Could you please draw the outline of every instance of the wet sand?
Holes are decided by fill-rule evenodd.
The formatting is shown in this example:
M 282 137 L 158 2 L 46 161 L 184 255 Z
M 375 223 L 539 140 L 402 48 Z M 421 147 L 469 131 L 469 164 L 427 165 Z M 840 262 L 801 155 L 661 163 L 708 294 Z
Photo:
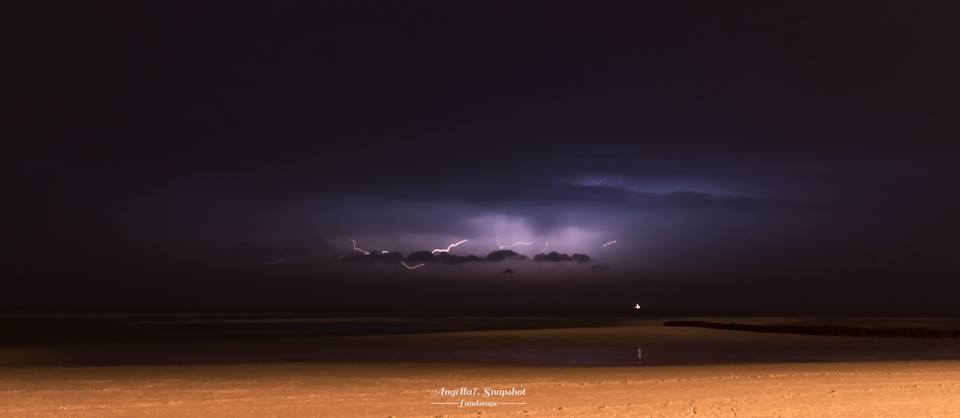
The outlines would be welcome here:
M 573 324 L 562 328 L 556 319 L 498 317 L 415 319 L 401 318 L 364 319 L 356 329 L 373 335 L 339 335 L 358 320 L 341 318 L 319 321 L 300 318 L 271 321 L 254 320 L 194 323 L 194 319 L 172 321 L 159 330 L 123 327 L 123 336 L 97 335 L 87 339 L 0 344 L 0 366 L 109 366 L 272 363 L 374 364 L 449 363 L 501 366 L 635 366 L 638 349 L 642 349 L 645 366 L 821 362 L 950 360 L 960 360 L 960 338 L 890 338 L 802 335 L 663 326 L 665 319 L 617 320 L 600 325 L 581 320 L 561 321 Z M 957 321 L 937 319 L 861 319 L 829 322 L 871 327 L 892 326 L 909 322 L 911 326 L 955 329 Z M 818 324 L 824 321 L 798 318 L 736 318 L 739 322 L 756 323 Z M 98 332 L 97 322 L 84 326 Z M 63 326 L 43 335 L 56 335 Z M 459 331 L 445 331 L 449 328 L 467 328 Z M 426 332 L 433 328 L 444 332 Z

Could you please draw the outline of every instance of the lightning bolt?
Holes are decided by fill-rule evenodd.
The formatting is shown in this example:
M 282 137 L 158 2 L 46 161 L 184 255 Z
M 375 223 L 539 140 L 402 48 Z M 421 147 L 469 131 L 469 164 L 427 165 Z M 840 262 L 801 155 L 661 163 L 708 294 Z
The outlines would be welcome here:
M 420 268 L 425 266 L 425 263 L 420 263 L 413 266 L 411 266 L 406 263 L 402 260 L 400 261 L 403 266 L 409 270 L 412 270 Z
M 613 240 L 602 244 L 602 247 L 607 247 L 617 243 L 617 240 Z
M 541 253 L 546 254 L 546 251 L 549 245 L 549 240 L 545 240 L 544 246 L 543 249 Z
M 350 239 L 353 245 L 353 250 L 354 250 L 366 256 L 370 255 L 372 253 L 357 246 L 357 241 L 351 238 Z M 412 266 L 408 264 L 402 260 L 399 261 L 406 269 L 413 270 L 420 268 L 425 266 L 425 263 L 420 263 Z M 449 251 L 449 249 L 456 246 L 461 244 L 468 240 L 462 240 L 462 241 L 452 244 L 444 251 Z M 380 254 L 387 254 L 391 251 L 383 250 L 378 250 Z M 285 259 L 281 259 L 271 264 L 276 264 L 283 261 Z
M 357 251 L 361 253 L 366 256 L 370 254 L 371 253 L 367 251 L 357 247 L 357 241 L 351 238 L 350 237 L 350 241 L 353 243 L 353 250 Z
M 448 245 L 446 249 L 435 249 L 431 251 L 432 254 L 445 253 L 449 253 L 449 251 L 453 248 L 458 246 L 468 241 L 467 239 L 463 239 L 463 240 Z
M 498 249 L 501 250 L 514 247 L 518 245 L 528 246 L 539 240 L 542 237 L 538 237 L 531 241 L 520 241 L 507 245 L 502 244 L 498 236 L 497 235 L 496 240 L 498 245 Z

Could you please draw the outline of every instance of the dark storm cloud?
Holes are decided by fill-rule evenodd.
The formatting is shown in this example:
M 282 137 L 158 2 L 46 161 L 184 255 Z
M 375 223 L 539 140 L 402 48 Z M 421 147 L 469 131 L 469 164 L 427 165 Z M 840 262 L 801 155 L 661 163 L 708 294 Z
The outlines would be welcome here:
M 465 263 L 480 262 L 484 259 L 476 255 L 472 255 L 462 256 L 452 254 L 444 253 L 440 253 L 437 257 L 441 263 L 448 264 L 461 264 Z
M 579 264 L 590 262 L 591 258 L 584 254 L 580 254 L 576 253 L 571 255 L 570 254 L 560 253 L 554 251 L 546 254 L 541 253 L 534 256 L 534 261 L 553 262 L 575 262 Z
M 759 209 L 789 206 L 792 202 L 787 202 L 757 197 L 743 196 L 718 195 L 704 192 L 680 190 L 661 193 L 633 191 L 626 187 L 573 185 L 542 185 L 525 188 L 514 201 L 521 202 L 588 204 L 602 204 L 641 209 L 719 209 L 723 208 L 742 209 Z
M 358 252 L 349 253 L 340 257 L 343 262 L 354 263 L 396 262 L 402 260 L 411 264 L 436 264 L 434 263 L 456 265 L 468 263 L 489 262 L 497 263 L 510 260 L 523 261 L 531 260 L 526 256 L 510 250 L 496 250 L 483 257 L 472 255 L 463 256 L 446 253 L 433 253 L 429 251 L 423 250 L 414 252 L 404 257 L 400 252 L 391 252 L 383 253 L 375 251 L 365 254 Z M 590 262 L 590 257 L 584 254 L 565 254 L 554 252 L 546 254 L 538 254 L 534 256 L 533 261 L 554 262 L 575 262 L 579 264 Z
M 462 256 L 443 252 L 439 253 L 434 253 L 431 251 L 424 250 L 413 252 L 403 259 L 409 263 L 427 263 L 458 264 L 482 262 L 484 259 L 475 255 Z
M 511 259 L 516 259 L 520 257 L 519 254 L 511 250 L 499 250 L 489 253 L 484 259 L 489 262 L 499 262 Z
M 958 271 L 952 243 L 960 233 L 956 187 L 960 61 L 952 53 L 957 33 L 955 6 L 895 2 L 768 2 L 742 9 L 718 2 L 604 3 L 395 3 L 339 2 L 231 6 L 158 4 L 36 6 L 24 1 L 0 17 L 11 31 L 13 82 L 2 107 L 7 125 L 27 132 L 2 145 L 14 158 L 4 211 L 10 227 L 17 287 L 3 294 L 11 300 L 47 300 L 50 288 L 69 286 L 122 301 L 126 295 L 91 285 L 104 277 L 139 277 L 148 265 L 197 272 L 241 241 L 252 243 L 236 257 L 244 266 L 291 258 L 333 260 L 351 248 L 345 237 L 366 235 L 378 245 L 391 237 L 403 251 L 447 245 L 449 238 L 493 235 L 494 222 L 470 224 L 473 219 L 512 218 L 521 240 L 570 228 L 569 251 L 586 251 L 625 274 L 656 266 L 664 276 L 682 276 L 692 270 L 733 277 L 810 277 L 847 283 L 877 274 L 894 283 L 907 276 L 939 289 Z M 420 254 L 415 257 L 439 263 L 465 264 L 480 261 L 470 256 Z M 364 256 L 351 252 L 344 262 L 395 261 L 400 254 Z M 163 268 L 155 268 L 156 288 L 168 289 Z M 620 240 L 616 247 L 599 249 L 599 236 Z M 887 300 L 900 294 L 892 284 L 885 292 Z M 309 249 L 309 257 L 283 248 Z M 204 284 L 191 279 L 185 290 Z

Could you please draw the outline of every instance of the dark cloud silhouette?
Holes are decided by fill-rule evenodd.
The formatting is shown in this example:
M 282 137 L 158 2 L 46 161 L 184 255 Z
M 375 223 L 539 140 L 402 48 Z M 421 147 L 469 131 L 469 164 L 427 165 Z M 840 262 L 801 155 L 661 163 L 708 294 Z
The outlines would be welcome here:
M 484 261 L 481 257 L 474 255 L 461 256 L 448 253 L 444 253 L 434 254 L 432 251 L 422 250 L 410 254 L 403 260 L 409 263 L 425 263 L 429 264 L 433 263 L 454 264 L 461 264 L 475 262 L 480 262 Z
M 461 256 L 448 253 L 440 253 L 435 256 L 435 259 L 442 263 L 447 264 L 460 264 L 472 262 L 480 262 L 484 260 L 478 256 L 474 255 Z
M 442 253 L 436 254 L 431 251 L 425 250 L 422 250 L 411 253 L 404 257 L 402 253 L 396 252 L 389 252 L 373 251 L 368 254 L 364 254 L 359 252 L 353 252 L 346 254 L 341 257 L 342 261 L 355 263 L 364 262 L 397 262 L 401 260 L 411 264 L 417 264 L 421 263 L 430 264 L 436 263 L 456 265 L 468 263 L 489 262 L 498 262 L 513 259 L 522 261 L 530 259 L 511 250 L 500 250 L 492 252 L 485 257 L 474 255 L 461 256 L 448 253 Z
M 584 254 L 582 254 L 576 253 L 571 256 L 572 260 L 580 264 L 586 263 L 591 261 L 590 257 Z
M 679 209 L 721 209 L 725 208 L 746 209 L 774 208 L 787 206 L 789 203 L 771 199 L 764 199 L 747 196 L 734 196 L 713 194 L 701 192 L 680 190 L 666 193 L 637 193 L 631 198 L 634 205 L 646 208 Z M 793 206 L 799 203 L 792 203 Z
M 423 263 L 427 264 L 438 263 L 456 265 L 468 263 L 487 262 L 500 262 L 508 260 L 529 261 L 529 257 L 510 250 L 497 250 L 490 253 L 485 257 L 474 255 L 461 256 L 448 253 L 441 253 L 437 254 L 426 250 L 422 250 L 411 253 L 405 257 L 400 252 L 389 252 L 373 251 L 366 254 L 358 252 L 351 252 L 340 257 L 342 261 L 354 263 L 365 262 L 397 262 L 402 260 L 411 264 L 418 264 Z M 575 254 L 571 255 L 552 252 L 548 254 L 539 254 L 534 257 L 534 261 L 551 261 L 556 262 L 567 261 L 581 263 L 585 263 L 591 260 L 589 256 L 582 254 Z
M 681 210 L 698 209 L 753 209 L 795 207 L 800 203 L 738 194 L 730 195 L 680 189 L 663 192 L 638 191 L 625 186 L 615 186 L 547 183 L 531 180 L 510 190 L 502 191 L 497 194 L 497 199 L 509 199 L 514 205 L 529 202 L 561 204 L 585 204 L 608 205 L 641 209 Z M 482 201 L 484 196 L 472 196 L 466 200 Z
M 567 254 L 562 254 L 554 251 L 546 254 L 543 253 L 535 255 L 534 258 L 535 261 L 549 261 L 553 262 L 572 261 L 572 258 Z
M 541 253 L 534 256 L 534 261 L 549 262 L 558 262 L 573 261 L 579 264 L 590 262 L 590 257 L 584 254 L 580 254 L 576 253 L 572 255 L 557 252 L 554 251 L 546 254 Z
M 485 258 L 486 261 L 491 262 L 499 262 L 504 261 L 508 259 L 515 259 L 519 258 L 519 254 L 511 250 L 497 250 L 488 254 Z

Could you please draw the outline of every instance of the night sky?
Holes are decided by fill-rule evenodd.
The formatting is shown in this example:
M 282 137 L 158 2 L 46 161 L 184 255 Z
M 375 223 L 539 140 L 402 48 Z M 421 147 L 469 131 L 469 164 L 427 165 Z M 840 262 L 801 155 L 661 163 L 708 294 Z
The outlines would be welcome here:
M 638 2 L 343 2 L 256 4 L 33 3 L 4 6 L 4 151 L 8 158 L 3 215 L 7 241 L 0 306 L 9 309 L 478 309 L 556 308 L 613 310 L 639 302 L 653 310 L 908 313 L 954 311 L 960 283 L 958 256 L 960 75 L 958 9 L 922 2 Z M 468 239 L 450 253 L 483 257 L 495 249 L 501 242 L 534 241 L 511 249 L 532 258 L 543 250 L 591 256 L 590 263 L 523 260 L 429 265 L 409 271 L 397 261 L 358 260 L 350 238 L 362 249 L 408 254 Z

